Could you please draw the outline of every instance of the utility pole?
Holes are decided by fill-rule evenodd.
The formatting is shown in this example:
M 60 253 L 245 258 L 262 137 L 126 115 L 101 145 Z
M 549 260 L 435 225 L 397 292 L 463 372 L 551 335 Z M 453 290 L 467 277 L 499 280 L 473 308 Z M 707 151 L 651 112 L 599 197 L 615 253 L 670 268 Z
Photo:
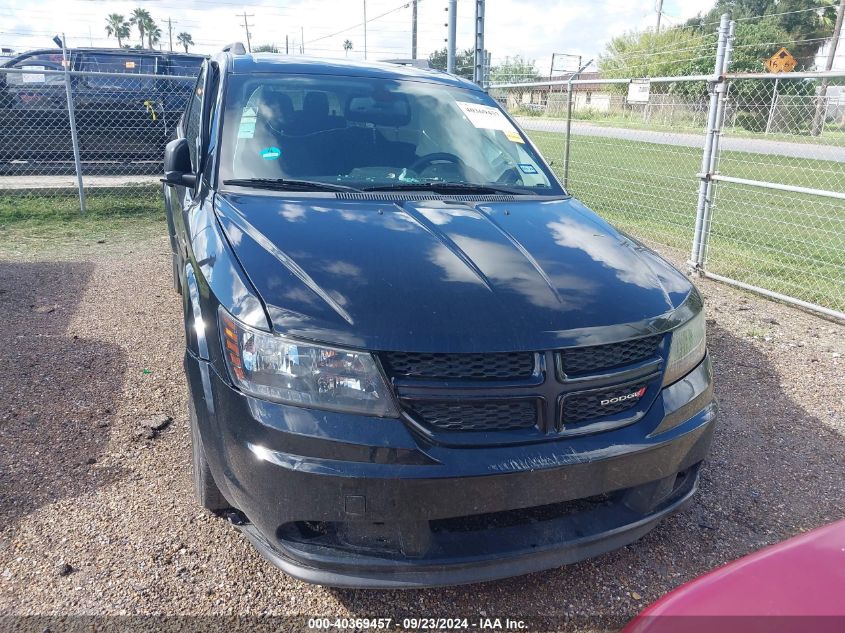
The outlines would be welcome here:
M 447 72 L 451 74 L 455 74 L 456 53 L 456 24 L 457 0 L 449 0 L 448 10 L 447 35 Z
M 254 17 L 254 14 L 248 14 L 244 11 L 243 15 L 244 25 L 243 23 L 245 29 L 247 42 L 247 49 L 251 54 L 251 42 L 250 37 L 249 26 L 253 26 L 248 24 L 247 19 L 249 17 Z
M 289 54 L 289 37 L 290 36 L 286 35 L 285 42 L 285 51 L 288 56 Z
M 825 123 L 827 112 L 827 100 L 828 78 L 822 80 L 819 90 L 817 105 L 811 132 L 814 137 L 820 135 Z M 842 34 L 843 16 L 845 13 L 845 0 L 840 0 L 837 17 L 825 66 L 826 71 L 832 70 L 836 55 L 838 44 Z
M 485 56 L 484 81 L 483 85 L 485 89 L 489 87 L 490 82 L 490 78 L 492 63 L 492 53 L 489 51 L 485 51 Z
M 364 59 L 367 60 L 367 13 L 366 0 L 363 0 L 363 17 L 364 39 Z
M 173 50 L 172 26 L 171 18 L 169 16 L 167 20 L 168 25 L 169 41 L 169 49 L 171 53 Z
M 411 57 L 413 59 L 417 59 L 417 43 L 418 21 L 418 0 L 412 0 L 412 34 Z
M 304 27 L 302 26 L 301 25 L 300 51 L 300 55 L 304 55 L 305 51 L 304 46 L 305 43 L 304 38 Z
M 662 8 L 663 4 L 663 0 L 657 0 L 657 19 L 655 35 L 659 35 L 661 26 Z
M 475 39 L 474 58 L 473 81 L 479 85 L 483 85 L 484 75 L 485 51 L 484 44 L 485 24 L 484 26 L 485 12 L 485 0 L 475 0 Z

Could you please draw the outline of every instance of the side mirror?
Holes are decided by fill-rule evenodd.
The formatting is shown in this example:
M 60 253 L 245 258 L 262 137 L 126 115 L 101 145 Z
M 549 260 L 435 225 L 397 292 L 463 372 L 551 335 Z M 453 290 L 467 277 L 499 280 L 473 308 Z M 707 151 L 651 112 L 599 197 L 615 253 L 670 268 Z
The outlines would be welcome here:
M 189 187 L 195 187 L 197 180 L 197 176 L 192 171 L 189 147 L 189 141 L 185 138 L 177 138 L 167 143 L 164 160 L 164 177 L 163 181 L 168 184 Z

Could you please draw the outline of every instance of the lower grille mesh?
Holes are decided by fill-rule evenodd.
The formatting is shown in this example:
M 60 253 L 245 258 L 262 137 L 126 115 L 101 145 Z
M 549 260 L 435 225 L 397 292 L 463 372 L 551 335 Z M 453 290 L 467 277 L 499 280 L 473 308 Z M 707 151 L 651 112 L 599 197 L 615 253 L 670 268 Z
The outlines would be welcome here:
M 513 400 L 490 402 L 474 401 L 450 402 L 414 402 L 410 409 L 426 423 L 440 429 L 454 431 L 496 431 L 529 428 L 537 423 L 537 409 L 534 400 Z
M 611 504 L 620 493 L 596 495 L 592 497 L 520 509 L 451 518 L 433 520 L 428 523 L 433 533 L 446 532 L 460 533 L 465 532 L 474 532 L 523 525 L 535 525 L 540 522 L 558 519 L 568 516 L 593 511 Z

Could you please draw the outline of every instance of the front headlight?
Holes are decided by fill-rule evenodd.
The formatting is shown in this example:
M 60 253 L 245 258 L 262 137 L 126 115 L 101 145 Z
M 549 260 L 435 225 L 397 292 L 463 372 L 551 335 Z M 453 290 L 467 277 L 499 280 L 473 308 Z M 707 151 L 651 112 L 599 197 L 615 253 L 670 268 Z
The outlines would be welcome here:
M 259 398 L 306 407 L 319 408 L 384 417 L 394 417 L 398 415 L 382 377 L 371 354 L 362 352 L 305 343 L 274 334 L 255 330 L 237 321 L 221 307 L 219 311 L 221 335 L 228 369 L 233 382 L 244 392 Z
M 664 387 L 682 378 L 699 364 L 704 357 L 706 350 L 705 318 L 703 309 L 686 323 L 673 331 L 669 356 L 663 383 Z

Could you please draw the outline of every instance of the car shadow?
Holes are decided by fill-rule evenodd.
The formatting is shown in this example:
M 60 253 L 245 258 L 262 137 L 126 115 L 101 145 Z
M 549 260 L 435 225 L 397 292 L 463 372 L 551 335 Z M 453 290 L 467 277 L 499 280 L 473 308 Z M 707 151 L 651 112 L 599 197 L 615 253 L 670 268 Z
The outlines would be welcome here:
M 40 507 L 64 498 L 85 494 L 114 481 L 120 476 L 120 469 L 100 466 L 99 462 L 109 443 L 115 401 L 121 392 L 127 364 L 124 351 L 117 345 L 72 333 L 69 328 L 93 273 L 94 264 L 71 262 L 18 262 L 0 261 L 0 312 L 3 316 L 3 326 L 0 330 L 0 501 L 0 533 L 13 529 L 18 521 Z
M 722 409 L 713 448 L 702 478 L 699 492 L 689 508 L 671 517 L 639 541 L 614 552 L 573 565 L 521 577 L 464 587 L 402 591 L 330 590 L 353 616 L 417 617 L 481 614 L 493 616 L 566 618 L 567 622 L 595 625 L 597 618 L 611 628 L 621 626 L 644 606 L 680 584 L 725 563 L 796 534 L 842 518 L 845 505 L 841 476 L 845 455 L 842 437 L 784 393 L 778 372 L 764 353 L 749 340 L 740 338 L 713 323 L 708 323 L 709 344 L 716 377 L 716 392 Z M 549 595 L 557 596 L 557 611 L 549 611 Z M 596 605 L 606 606 L 596 614 Z

